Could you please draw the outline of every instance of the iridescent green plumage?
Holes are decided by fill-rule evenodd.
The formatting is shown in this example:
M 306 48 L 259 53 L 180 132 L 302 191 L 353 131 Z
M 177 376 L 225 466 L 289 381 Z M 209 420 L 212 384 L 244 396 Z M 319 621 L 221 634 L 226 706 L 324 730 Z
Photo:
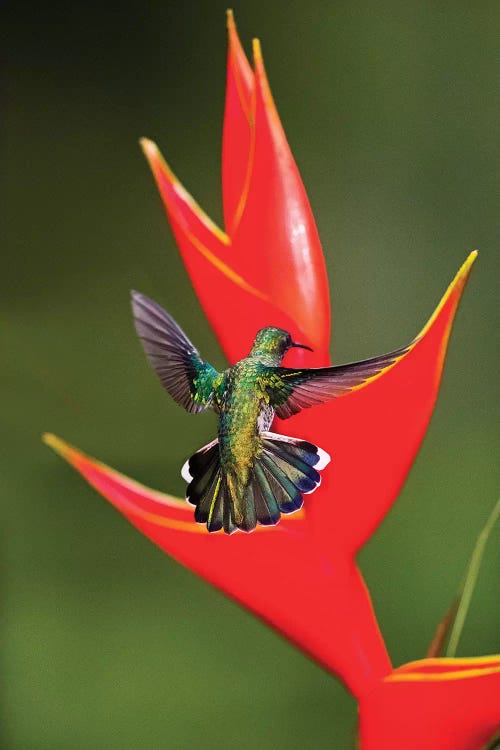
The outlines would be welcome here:
M 315 369 L 294 369 L 279 367 L 289 347 L 308 347 L 294 342 L 288 332 L 274 327 L 266 327 L 258 332 L 249 355 L 221 373 L 202 359 L 196 349 L 170 315 L 153 301 L 134 291 L 132 302 L 136 328 L 149 361 L 169 394 L 190 413 L 198 413 L 211 407 L 218 415 L 218 438 L 194 454 L 183 467 L 183 476 L 188 481 L 187 500 L 196 506 L 195 520 L 206 524 L 209 531 L 223 530 L 230 534 L 237 529 L 252 531 L 258 522 L 265 525 L 278 523 L 281 513 L 292 513 L 302 506 L 302 495 L 314 491 L 322 480 L 318 472 L 328 463 L 330 457 L 313 443 L 270 433 L 269 429 L 275 414 L 284 419 L 306 408 L 339 396 L 361 385 L 395 362 L 408 348 L 401 349 L 383 356 L 348 365 Z

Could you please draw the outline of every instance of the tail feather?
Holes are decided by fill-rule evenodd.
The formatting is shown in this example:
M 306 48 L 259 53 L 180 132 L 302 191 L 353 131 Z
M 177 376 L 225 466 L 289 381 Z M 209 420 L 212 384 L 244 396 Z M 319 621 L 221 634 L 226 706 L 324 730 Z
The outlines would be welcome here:
M 243 508 L 240 521 L 238 524 L 238 528 L 248 533 L 254 530 L 257 524 L 256 502 L 255 493 L 255 485 L 253 482 L 249 482 L 244 492 L 243 503 Z
M 285 514 L 293 512 L 299 509 L 303 505 L 302 495 L 294 483 L 268 454 L 264 452 L 260 459 L 260 463 L 262 467 L 267 480 L 275 497 L 280 511 Z
M 237 529 L 237 526 L 235 522 L 234 511 L 234 504 L 230 495 L 226 479 L 222 475 L 222 490 L 220 498 L 223 508 L 223 528 L 225 533 L 230 534 L 234 533 Z M 207 525 L 208 531 L 213 530 Z
M 294 458 L 292 464 L 289 458 L 277 451 L 273 453 L 265 451 L 266 457 L 270 459 L 288 478 L 299 491 L 306 494 L 312 492 L 321 483 L 321 479 L 320 475 L 315 468 L 299 459 Z
M 186 498 L 189 503 L 196 506 L 194 515 L 197 522 L 206 524 L 208 531 L 213 532 L 223 529 L 229 535 L 238 529 L 249 532 L 259 523 L 263 525 L 274 525 L 278 523 L 281 513 L 288 514 L 297 511 L 303 504 L 303 495 L 314 491 L 322 481 L 319 472 L 331 459 L 326 453 L 310 442 L 263 431 L 262 436 L 262 451 L 256 458 L 246 486 L 241 486 L 237 476 L 227 475 L 221 467 L 218 440 L 213 441 L 196 452 L 183 466 L 182 475 L 188 483 Z
M 187 501 L 192 504 L 200 507 L 201 501 L 205 499 L 215 487 L 215 484 L 218 477 L 219 471 L 218 463 L 215 459 L 213 462 L 203 473 L 195 474 L 188 486 L 186 497 Z
M 315 467 L 317 471 L 322 470 L 330 461 L 330 457 L 328 453 L 311 442 L 274 433 L 268 432 L 262 432 L 261 436 L 264 447 L 275 452 L 281 452 L 290 457 L 288 460 L 293 464 L 295 458 L 300 459 L 311 466 Z
M 215 532 L 224 529 L 225 533 L 232 534 L 237 528 L 234 521 L 234 515 L 233 506 L 227 489 L 227 485 L 219 467 L 218 466 L 212 476 L 212 481 L 206 485 L 206 487 L 196 502 L 193 494 L 191 494 L 190 502 L 196 505 L 194 517 L 197 522 L 206 524 L 207 528 L 209 532 Z
M 217 466 L 212 472 L 195 479 L 188 487 L 188 501 L 196 506 L 195 513 L 195 520 L 200 523 L 205 523 L 210 526 L 213 530 L 219 530 L 223 526 L 222 515 L 221 493 L 220 491 L 221 479 L 219 470 Z
M 182 476 L 189 483 L 186 492 L 186 498 L 189 503 L 196 506 L 194 515 L 196 522 L 206 524 L 208 531 L 213 532 L 223 529 L 226 533 L 231 534 L 236 530 L 232 506 L 229 496 L 226 482 L 220 467 L 218 440 L 216 439 L 196 452 L 184 465 L 182 469 Z
M 218 439 L 215 439 L 200 449 L 186 461 L 182 468 L 181 473 L 183 477 L 188 483 L 192 481 L 194 477 L 198 476 L 206 471 L 210 465 L 217 461 L 219 457 Z
M 289 465 L 305 476 L 309 476 L 317 482 L 319 475 L 316 469 L 310 462 L 312 458 L 310 455 L 306 458 L 299 453 L 293 454 L 282 448 L 280 444 L 272 446 L 265 442 L 264 445 L 264 451 L 273 456 L 273 459 L 281 464 Z
M 252 482 L 256 513 L 257 520 L 263 525 L 273 525 L 277 524 L 280 518 L 280 512 L 277 501 L 274 495 L 266 475 L 259 461 L 257 461 L 254 467 L 254 477 Z

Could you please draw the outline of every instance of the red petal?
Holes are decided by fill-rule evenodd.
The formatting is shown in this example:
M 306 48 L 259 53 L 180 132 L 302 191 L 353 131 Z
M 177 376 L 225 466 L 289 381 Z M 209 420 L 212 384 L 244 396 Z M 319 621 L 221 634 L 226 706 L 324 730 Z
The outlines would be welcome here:
M 142 144 L 161 193 L 166 210 L 179 248 L 196 293 L 219 340 L 229 360 L 236 361 L 247 354 L 257 330 L 267 325 L 275 325 L 290 331 L 293 337 L 302 342 L 311 344 L 311 340 L 286 313 L 259 287 L 252 286 L 239 272 L 234 270 L 234 249 L 224 245 L 224 235 L 207 217 L 179 182 L 166 163 L 154 143 L 143 138 Z M 325 354 L 320 351 L 308 356 L 309 364 L 319 366 L 324 363 Z M 303 360 L 304 352 L 296 349 L 294 365 L 299 366 Z
M 266 325 L 283 326 L 301 341 L 313 347 L 316 355 L 307 361 L 316 367 L 327 363 L 330 330 L 328 286 L 320 242 L 304 188 L 281 126 L 268 86 L 258 44 L 256 49 L 255 95 L 251 97 L 251 121 L 255 125 L 249 128 L 246 110 L 252 79 L 234 27 L 230 22 L 230 46 L 224 141 L 224 199 L 227 225 L 231 232 L 230 238 L 207 217 L 174 176 L 151 141 L 143 140 L 142 144 L 156 180 L 176 239 L 196 292 L 230 360 L 235 360 L 246 354 L 257 330 Z M 303 355 L 294 353 L 290 363 L 300 365 Z
M 250 535 L 238 533 L 229 537 L 221 533 L 209 534 L 204 527 L 193 522 L 193 509 L 184 502 L 149 489 L 89 457 L 52 435 L 47 435 L 44 440 L 61 455 L 140 530 L 166 552 L 262 618 L 322 665 L 340 675 L 354 694 L 359 696 L 378 683 L 382 677 L 390 672 L 390 664 L 374 618 L 369 597 L 359 572 L 350 561 L 333 566 L 325 559 L 318 557 L 314 545 L 304 533 L 303 514 L 299 513 L 283 518 L 278 527 L 260 528 Z
M 385 678 L 378 689 L 362 700 L 360 707 L 360 730 L 363 750 L 399 750 L 403 747 L 407 750 L 481 750 L 500 728 L 500 656 L 477 659 L 433 659 L 406 665 Z
M 254 85 L 254 76 L 238 37 L 232 11 L 228 11 L 228 33 L 229 41 L 227 67 L 227 76 L 223 139 L 222 166 L 223 198 L 226 230 L 230 235 L 239 217 L 239 206 L 248 170 L 249 157 L 253 139 L 253 128 L 252 101 Z
M 258 42 L 254 41 L 255 75 L 254 132 L 255 144 L 251 150 L 247 188 L 243 196 L 241 218 L 232 236 L 238 270 L 254 285 L 258 285 L 284 311 L 296 321 L 298 327 L 306 336 L 315 350 L 327 356 L 330 332 L 330 319 L 328 285 L 321 246 L 312 213 L 302 181 L 288 144 L 270 91 Z
M 282 425 L 286 432 L 312 440 L 331 454 L 333 463 L 326 469 L 322 487 L 307 499 L 307 518 L 313 526 L 318 540 L 337 555 L 339 549 L 354 554 L 373 533 L 392 505 L 406 477 L 427 429 L 437 395 L 448 341 L 456 309 L 477 253 L 473 251 L 461 268 L 429 321 L 407 354 L 368 384 L 327 405 L 303 412 L 291 425 Z

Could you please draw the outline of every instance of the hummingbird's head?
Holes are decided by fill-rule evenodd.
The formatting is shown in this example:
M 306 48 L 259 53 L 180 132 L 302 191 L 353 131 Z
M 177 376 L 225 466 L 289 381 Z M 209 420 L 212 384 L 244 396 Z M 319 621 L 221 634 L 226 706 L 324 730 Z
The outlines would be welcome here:
M 297 347 L 312 350 L 309 346 L 294 342 L 289 332 L 279 328 L 271 327 L 267 327 L 258 331 L 255 338 L 251 352 L 251 356 L 257 356 L 273 360 L 270 364 L 279 364 L 288 350 L 293 347 Z

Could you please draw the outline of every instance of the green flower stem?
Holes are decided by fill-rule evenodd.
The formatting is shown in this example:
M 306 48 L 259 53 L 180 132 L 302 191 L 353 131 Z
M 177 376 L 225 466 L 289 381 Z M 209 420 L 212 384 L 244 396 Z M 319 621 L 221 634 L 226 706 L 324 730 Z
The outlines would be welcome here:
M 448 644 L 446 656 L 451 657 L 455 656 L 458 644 L 474 590 L 483 557 L 486 544 L 490 534 L 494 526 L 500 515 L 500 500 L 498 500 L 484 527 L 478 537 L 473 551 L 463 584 L 456 616 Z

